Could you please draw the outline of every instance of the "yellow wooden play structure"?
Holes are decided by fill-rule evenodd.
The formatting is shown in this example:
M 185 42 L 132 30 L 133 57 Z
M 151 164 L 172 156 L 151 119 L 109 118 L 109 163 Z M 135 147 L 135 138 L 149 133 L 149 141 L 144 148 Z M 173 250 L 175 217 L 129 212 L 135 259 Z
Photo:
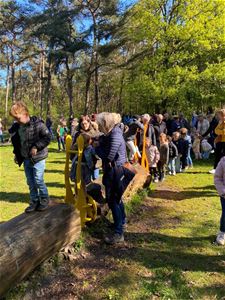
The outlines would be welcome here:
M 91 196 L 87 194 L 85 185 L 82 179 L 82 157 L 84 149 L 84 140 L 81 134 L 77 139 L 77 150 L 71 150 L 72 141 L 72 137 L 69 135 L 67 135 L 66 140 L 66 152 L 65 175 L 65 185 L 66 189 L 65 202 L 69 204 L 73 204 L 80 213 L 81 223 L 82 228 L 86 222 L 92 222 L 96 220 L 97 214 L 97 204 L 95 200 Z M 71 185 L 70 176 L 70 154 L 77 154 L 78 157 L 76 169 L 76 177 L 74 187 L 74 193 Z

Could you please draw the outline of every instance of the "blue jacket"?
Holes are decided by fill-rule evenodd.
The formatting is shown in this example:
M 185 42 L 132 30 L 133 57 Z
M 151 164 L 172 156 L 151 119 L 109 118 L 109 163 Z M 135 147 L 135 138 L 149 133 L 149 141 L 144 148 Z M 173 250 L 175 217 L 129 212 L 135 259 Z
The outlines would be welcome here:
M 96 149 L 96 154 L 103 160 L 103 164 L 111 162 L 118 166 L 122 166 L 127 160 L 126 153 L 126 146 L 125 141 L 123 137 L 123 132 L 121 127 L 120 124 L 117 124 L 108 135 L 101 136 L 99 141 L 99 145 Z

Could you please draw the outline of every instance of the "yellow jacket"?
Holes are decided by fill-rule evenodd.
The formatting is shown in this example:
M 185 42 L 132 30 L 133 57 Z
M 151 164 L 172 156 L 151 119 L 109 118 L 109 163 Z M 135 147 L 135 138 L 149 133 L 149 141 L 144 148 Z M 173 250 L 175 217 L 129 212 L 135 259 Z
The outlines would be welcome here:
M 221 142 L 225 142 L 225 121 L 222 123 L 218 124 L 215 130 L 215 134 L 219 136 L 220 143 Z

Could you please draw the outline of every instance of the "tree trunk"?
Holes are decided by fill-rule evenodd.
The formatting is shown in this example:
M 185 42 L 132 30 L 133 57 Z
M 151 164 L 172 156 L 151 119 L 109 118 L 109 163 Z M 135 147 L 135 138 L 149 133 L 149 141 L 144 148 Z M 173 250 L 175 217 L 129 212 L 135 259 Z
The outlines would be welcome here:
M 39 265 L 45 260 L 51 257 L 66 245 L 73 242 L 79 237 L 81 229 L 79 213 L 73 207 L 66 204 L 60 204 L 54 203 L 45 212 L 37 212 L 29 214 L 24 213 L 0 225 L 0 283 L 0 296 L 4 294 L 9 288 L 15 286 L 16 283 L 24 278 Z
M 73 100 L 74 102 L 73 95 L 73 78 L 74 74 L 73 71 L 71 71 L 69 67 L 68 60 L 66 61 L 67 77 L 67 92 L 69 99 L 69 112 L 70 116 L 73 115 Z
M 11 82 L 12 88 L 11 93 L 12 97 L 12 101 L 15 101 L 16 99 L 16 90 L 15 75 L 15 67 L 14 52 L 13 46 L 12 45 L 11 52 Z
M 5 105 L 5 117 L 8 118 L 8 101 L 9 97 L 10 81 L 10 72 L 9 65 L 7 65 L 7 73 L 6 86 L 6 90 Z
M 91 77 L 91 73 L 89 72 L 87 73 L 86 84 L 86 88 L 85 93 L 86 97 L 85 98 L 85 103 L 84 114 L 86 115 L 88 113 L 90 104 L 90 89 Z
M 51 61 L 49 61 L 49 65 L 47 71 L 47 78 L 46 91 L 45 93 L 47 106 L 46 113 L 46 115 L 50 115 L 51 111 L 51 66 L 52 68 L 51 63 Z

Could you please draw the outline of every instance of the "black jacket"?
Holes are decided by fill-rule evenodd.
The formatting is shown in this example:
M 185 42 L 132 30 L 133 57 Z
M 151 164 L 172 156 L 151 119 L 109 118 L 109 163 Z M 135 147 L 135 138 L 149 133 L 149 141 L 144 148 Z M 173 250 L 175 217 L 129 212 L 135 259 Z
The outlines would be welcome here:
M 129 127 L 128 131 L 124 134 L 124 137 L 125 141 L 134 141 L 136 136 L 137 130 L 139 129 L 144 130 L 144 125 L 140 122 L 138 120 L 134 120 L 129 126 Z
M 51 136 L 46 126 L 43 121 L 38 118 L 34 116 L 32 117 L 31 117 L 26 129 L 26 137 L 27 147 L 29 150 L 28 156 L 33 147 L 37 147 L 37 153 L 34 157 L 30 157 L 34 163 L 35 163 L 44 159 L 48 156 L 48 152 L 47 147 L 50 142 L 51 138 Z M 9 130 L 9 133 L 12 135 L 11 140 L 14 148 L 13 153 L 15 154 L 17 162 L 18 162 L 19 166 L 21 166 L 24 160 L 24 158 L 21 154 L 21 145 L 20 138 L 18 130 L 19 130 L 20 124 L 16 122 L 15 122 Z
M 169 158 L 174 158 L 178 156 L 178 150 L 176 145 L 171 141 L 169 144 Z

